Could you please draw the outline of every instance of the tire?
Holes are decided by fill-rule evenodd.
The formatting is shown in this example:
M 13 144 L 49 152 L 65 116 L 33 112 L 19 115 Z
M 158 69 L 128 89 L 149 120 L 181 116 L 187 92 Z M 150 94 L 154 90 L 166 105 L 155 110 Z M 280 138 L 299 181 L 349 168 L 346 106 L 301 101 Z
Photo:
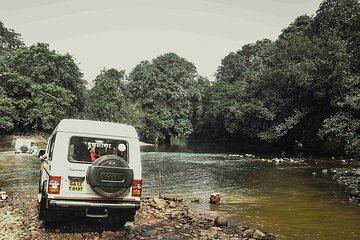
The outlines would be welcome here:
M 41 193 L 41 199 L 39 203 L 38 204 L 38 214 L 39 220 L 48 221 L 49 216 L 49 212 L 47 208 L 46 210 L 46 204 L 47 198 L 44 190 L 45 188 L 46 183 L 44 182 L 42 187 L 43 188 L 39 189 Z
M 87 175 L 86 177 L 89 184 L 95 193 L 102 197 L 107 198 L 113 198 L 117 197 L 121 195 L 128 190 L 131 185 L 122 186 L 120 183 L 119 186 L 104 186 L 98 183 L 102 181 L 98 175 L 103 175 L 98 172 L 92 170 L 97 167 L 104 167 L 108 169 L 126 169 L 122 172 L 116 174 L 120 174 L 125 179 L 127 183 L 132 182 L 133 178 L 133 174 L 132 170 L 130 170 L 128 165 L 126 161 L 120 157 L 115 155 L 106 155 L 99 158 L 94 162 L 92 166 L 88 168 Z
M 114 215 L 110 216 L 109 216 L 108 220 L 111 227 L 116 229 L 121 228 L 123 228 L 125 225 L 127 221 L 127 220 L 124 219 L 118 216 Z
M 22 153 L 26 153 L 29 149 L 26 145 L 24 145 L 20 147 L 20 149 Z
M 38 205 L 38 214 L 39 220 L 47 221 L 48 219 L 48 212 L 45 205 L 46 204 L 46 200 L 45 202 L 43 197 L 42 195 L 42 199 Z

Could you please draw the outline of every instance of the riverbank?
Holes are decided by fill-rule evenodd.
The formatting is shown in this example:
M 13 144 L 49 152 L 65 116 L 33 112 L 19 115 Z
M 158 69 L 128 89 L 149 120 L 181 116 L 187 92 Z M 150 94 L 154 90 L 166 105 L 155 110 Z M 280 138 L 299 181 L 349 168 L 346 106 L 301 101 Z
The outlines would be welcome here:
M 47 140 L 49 136 L 49 134 L 43 133 L 27 133 L 25 134 L 3 135 L 0 135 L 0 151 L 13 151 L 15 145 L 16 139 L 21 139 L 19 138 L 27 139 L 31 139 L 35 140 L 40 148 L 45 148 L 47 143 Z M 155 144 L 152 144 L 140 141 L 140 146 L 152 146 Z
M 272 240 L 277 238 L 272 234 L 257 229 L 239 225 L 230 221 L 225 218 L 203 213 L 197 213 L 187 206 L 182 200 L 165 198 L 164 199 L 152 198 L 147 198 L 142 200 L 141 207 L 137 214 L 134 222 L 126 225 L 124 228 L 118 229 L 110 227 L 106 222 L 98 221 L 93 219 L 77 218 L 64 219 L 61 222 L 45 227 L 42 221 L 37 220 L 37 203 L 35 195 L 25 195 L 19 194 L 10 196 L 8 201 L 0 204 L 0 239 L 72 239 L 70 240 L 78 239 L 199 239 L 203 240 L 210 239 L 243 239 Z
M 31 139 L 35 140 L 40 148 L 44 148 L 46 147 L 47 139 L 49 135 L 45 133 L 21 133 L 23 134 L 18 133 L 20 134 L 8 135 L 0 135 L 0 151 L 14 151 L 14 150 L 16 139 Z
M 345 185 L 347 186 L 347 190 L 349 193 L 349 200 L 356 203 L 360 203 L 360 168 L 350 168 L 346 169 L 340 168 L 335 168 L 331 169 L 331 174 L 333 174 L 333 179 L 340 183 Z

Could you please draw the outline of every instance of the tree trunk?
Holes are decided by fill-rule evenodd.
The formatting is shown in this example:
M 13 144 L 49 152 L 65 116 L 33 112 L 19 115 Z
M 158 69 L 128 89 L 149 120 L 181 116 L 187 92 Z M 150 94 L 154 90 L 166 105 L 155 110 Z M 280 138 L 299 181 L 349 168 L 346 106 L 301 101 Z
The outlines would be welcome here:
M 171 137 L 170 133 L 169 135 L 166 135 L 164 141 L 165 146 L 170 146 Z

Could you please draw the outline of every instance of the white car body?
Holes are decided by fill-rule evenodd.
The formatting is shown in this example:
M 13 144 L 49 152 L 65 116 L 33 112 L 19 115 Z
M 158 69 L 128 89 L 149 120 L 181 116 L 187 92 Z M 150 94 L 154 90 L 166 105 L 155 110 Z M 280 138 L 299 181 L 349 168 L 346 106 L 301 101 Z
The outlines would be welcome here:
M 76 213 L 90 217 L 110 217 L 110 212 L 114 212 L 113 216 L 118 216 L 122 225 L 127 221 L 132 221 L 136 211 L 140 206 L 142 175 L 140 149 L 138 137 L 137 133 L 134 127 L 128 125 L 106 122 L 66 119 L 60 122 L 49 138 L 46 150 L 45 158 L 42 165 L 39 187 L 39 195 L 40 219 L 51 221 L 52 216 L 61 213 Z M 91 146 L 95 146 L 100 150 L 107 150 L 111 148 L 111 144 L 98 143 L 105 140 L 115 142 L 120 141 L 119 147 L 124 148 L 122 153 L 127 160 L 128 168 L 126 173 L 133 171 L 132 185 L 119 195 L 114 197 L 102 196 L 95 192 L 93 186 L 89 185 L 90 177 L 88 172 L 90 168 L 95 169 L 95 162 L 81 161 L 74 160 L 71 154 L 74 154 L 74 141 L 79 141 L 78 139 L 83 140 L 82 144 L 88 144 L 91 153 Z M 116 174 L 123 174 L 110 172 L 121 168 L 117 168 L 108 172 L 99 172 L 101 176 L 107 179 L 100 181 L 109 182 L 113 187 L 113 182 L 120 181 Z M 94 142 L 90 143 L 85 139 L 101 139 Z M 102 166 L 103 169 L 111 168 Z M 46 214 L 41 215 L 41 211 Z
M 39 148 L 36 141 L 32 139 L 17 139 L 15 145 L 15 154 L 21 153 L 36 154 L 38 153 L 39 149 Z

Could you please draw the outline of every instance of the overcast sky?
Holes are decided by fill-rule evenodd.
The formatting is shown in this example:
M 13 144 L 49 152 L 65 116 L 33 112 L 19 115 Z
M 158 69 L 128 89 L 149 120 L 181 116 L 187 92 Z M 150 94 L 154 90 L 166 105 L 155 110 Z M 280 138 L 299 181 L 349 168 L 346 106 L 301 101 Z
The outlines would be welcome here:
M 25 44 L 29 45 L 39 42 L 49 43 L 50 48 L 61 53 L 70 53 L 75 59 L 84 75 L 84 79 L 90 82 L 97 76 L 102 68 L 115 68 L 119 70 L 126 70 L 127 75 L 141 60 L 151 60 L 164 53 L 173 52 L 195 64 L 199 74 L 212 79 L 222 59 L 231 52 L 239 50 L 245 44 L 266 38 L 275 40 L 283 28 L 287 27 L 298 16 L 304 14 L 315 15 L 321 1 L 317 0 L 171 0 L 96 0 L 0 0 L 0 19 L 7 28 L 11 28 L 20 33 Z

